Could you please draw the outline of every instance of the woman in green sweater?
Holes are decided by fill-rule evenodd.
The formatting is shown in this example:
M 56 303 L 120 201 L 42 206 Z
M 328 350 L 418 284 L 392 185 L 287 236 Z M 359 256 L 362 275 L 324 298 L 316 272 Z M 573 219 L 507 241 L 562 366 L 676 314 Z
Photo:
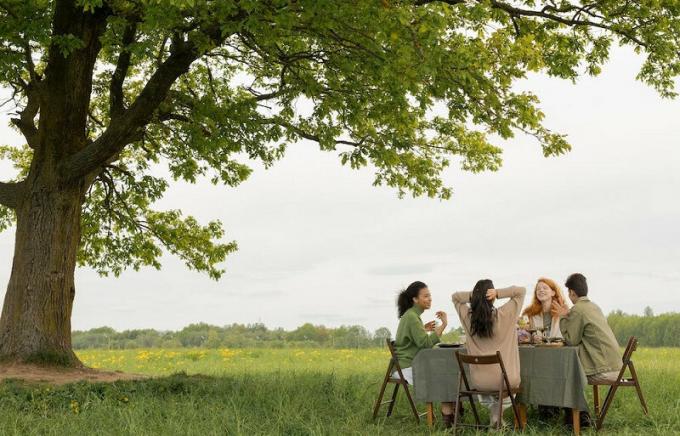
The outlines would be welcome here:
M 412 362 L 418 352 L 423 349 L 431 348 L 438 343 L 447 325 L 447 314 L 442 311 L 436 312 L 436 316 L 442 323 L 437 326 L 434 320 L 424 324 L 420 317 L 425 310 L 430 309 L 432 301 L 431 293 L 425 283 L 417 281 L 410 284 L 405 290 L 401 291 L 397 299 L 398 313 L 400 319 L 396 334 L 395 347 L 396 354 L 403 374 L 409 384 L 413 385 Z M 451 425 L 453 414 L 453 403 L 442 403 L 443 422 L 447 428 Z

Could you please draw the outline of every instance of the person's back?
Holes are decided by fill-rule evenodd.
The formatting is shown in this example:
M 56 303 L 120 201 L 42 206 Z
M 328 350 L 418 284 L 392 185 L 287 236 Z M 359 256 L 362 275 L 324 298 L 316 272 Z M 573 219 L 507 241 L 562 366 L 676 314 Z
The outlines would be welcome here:
M 579 358 L 584 371 L 591 381 L 608 380 L 615 380 L 622 366 L 622 360 L 619 345 L 601 309 L 587 298 L 588 288 L 586 279 L 582 274 L 576 273 L 570 276 L 565 284 L 569 291 L 569 297 L 574 305 L 570 310 L 564 305 L 553 305 L 560 318 L 560 328 L 567 345 L 579 346 Z
M 604 373 L 615 372 L 619 371 L 622 365 L 622 358 L 618 342 L 601 309 L 586 297 L 580 297 L 573 306 L 568 316 L 561 321 L 561 327 L 566 344 L 579 347 L 579 358 L 587 376 Z
M 510 300 L 498 309 L 494 309 L 492 315 L 493 323 L 489 337 L 474 332 L 471 309 L 468 305 L 472 296 L 472 292 L 460 292 L 453 294 L 452 298 L 462 324 L 467 336 L 466 349 L 467 353 L 473 355 L 490 355 L 500 351 L 511 387 L 518 387 L 520 383 L 520 368 L 517 331 L 515 327 L 526 293 L 526 289 L 522 287 L 511 287 L 503 289 L 495 290 L 497 298 L 510 298 Z M 490 365 L 488 366 L 472 366 L 470 370 L 470 380 L 473 387 L 482 390 L 498 390 L 501 379 L 501 372 L 498 365 Z

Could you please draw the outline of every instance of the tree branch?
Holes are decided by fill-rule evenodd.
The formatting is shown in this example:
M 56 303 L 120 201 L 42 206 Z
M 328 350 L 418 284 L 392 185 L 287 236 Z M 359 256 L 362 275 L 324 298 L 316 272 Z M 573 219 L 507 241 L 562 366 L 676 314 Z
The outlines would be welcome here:
M 121 43 L 121 51 L 111 80 L 110 87 L 109 103 L 110 109 L 110 117 L 112 120 L 118 117 L 124 110 L 124 99 L 123 86 L 131 61 L 131 52 L 129 46 L 135 41 L 137 22 L 127 24 L 124 30 Z
M 14 43 L 22 50 L 15 52 L 8 47 L 9 52 L 19 53 L 23 56 L 25 63 L 25 68 L 28 74 L 28 84 L 19 77 L 16 81 L 15 91 L 20 88 L 26 95 L 28 100 L 27 106 L 19 113 L 21 117 L 9 120 L 21 131 L 30 147 L 35 149 L 37 145 L 37 130 L 33 121 L 39 110 L 40 106 L 39 92 L 41 85 L 41 78 L 36 71 L 29 37 L 26 33 L 18 34 L 18 43 Z M 17 22 L 21 22 L 26 19 L 15 12 L 9 4 L 5 2 L 0 2 L 0 10 L 4 10 L 9 18 L 10 17 Z
M 21 44 L 23 49 L 26 62 L 26 67 L 29 73 L 30 80 L 35 82 L 39 80 L 40 78 L 36 72 L 31 48 L 29 39 L 24 35 L 22 38 Z
M 143 137 L 144 130 L 177 79 L 189 71 L 190 65 L 203 54 L 204 41 L 197 42 L 190 36 L 186 38 L 179 31 L 172 36 L 169 55 L 151 76 L 133 103 L 118 116 L 98 138 L 60 163 L 59 171 L 61 178 L 66 181 L 76 180 L 98 170 L 101 166 L 112 162 L 125 146 Z M 192 26 L 200 31 L 199 39 L 206 37 L 216 46 L 222 44 L 228 35 L 223 34 L 221 22 L 210 22 L 200 26 Z M 236 20 L 244 19 L 246 11 L 240 10 L 232 18 Z
M 86 175 L 106 163 L 111 157 L 116 155 L 134 138 L 138 138 L 141 130 L 151 119 L 154 112 L 165 98 L 176 79 L 187 72 L 192 62 L 196 60 L 200 54 L 196 46 L 190 42 L 177 39 L 173 43 L 170 55 L 149 79 L 141 92 L 130 107 L 122 112 L 96 140 L 64 161 L 60 168 L 61 176 L 68 180 L 72 180 Z
M 23 51 L 23 55 L 26 62 L 26 69 L 28 70 L 29 76 L 31 81 L 36 81 L 39 77 L 36 72 L 31 50 L 30 41 L 26 33 L 23 33 L 20 38 L 20 46 Z M 21 17 L 5 2 L 0 2 L 0 8 L 6 12 L 8 16 L 19 22 L 25 21 L 25 17 Z
M 21 196 L 23 189 L 23 182 L 12 182 L 10 183 L 0 182 L 0 205 L 10 208 L 15 209 L 17 206 Z
M 443 3 L 451 5 L 455 5 L 463 3 L 467 0 L 419 0 L 415 2 L 415 6 L 420 6 L 432 3 Z
M 35 149 L 37 148 L 39 144 L 38 129 L 35 127 L 34 120 L 40 108 L 40 96 L 43 83 L 36 78 L 36 81 L 24 86 L 23 85 L 27 98 L 27 105 L 20 113 L 20 117 L 11 119 L 11 121 L 21 132 L 25 138 L 30 148 Z
M 616 28 L 615 26 L 606 22 L 606 18 L 591 11 L 595 8 L 596 4 L 592 4 L 581 6 L 567 4 L 560 7 L 552 6 L 548 5 L 539 10 L 525 9 L 497 0 L 490 0 L 491 8 L 498 9 L 504 11 L 512 17 L 530 17 L 541 18 L 563 24 L 569 26 L 579 26 L 599 28 L 613 33 L 619 36 L 627 39 L 642 47 L 647 46 L 644 42 L 633 34 Z M 451 5 L 463 4 L 467 0 L 418 0 L 414 3 L 417 7 L 433 3 L 443 3 Z M 602 21 L 594 21 L 580 18 L 583 13 L 591 17 L 600 19 Z M 575 12 L 573 16 L 567 18 L 558 14 L 562 13 L 568 13 Z
M 642 47 L 646 47 L 645 43 L 634 35 L 624 31 L 616 29 L 611 25 L 599 22 L 589 20 L 579 19 L 579 13 L 575 14 L 572 18 L 566 18 L 552 13 L 548 13 L 546 9 L 538 10 L 522 9 L 506 3 L 495 0 L 490 0 L 492 7 L 502 10 L 515 17 L 533 17 L 542 18 L 570 26 L 582 26 L 599 28 L 613 33 L 622 37 L 626 38 Z M 583 8 L 573 6 L 563 10 L 579 10 L 583 11 Z M 559 9 L 553 9 L 559 12 Z

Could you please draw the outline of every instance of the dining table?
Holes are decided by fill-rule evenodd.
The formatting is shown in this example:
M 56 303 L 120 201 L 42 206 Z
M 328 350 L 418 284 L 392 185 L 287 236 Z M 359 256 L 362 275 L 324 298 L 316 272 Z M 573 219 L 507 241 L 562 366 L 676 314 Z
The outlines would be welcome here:
M 521 392 L 517 395 L 521 418 L 525 424 L 527 406 L 532 405 L 552 406 L 572 409 L 573 430 L 575 434 L 580 434 L 580 411 L 588 411 L 589 408 L 585 393 L 588 384 L 586 376 L 578 356 L 578 347 L 561 346 L 519 345 Z M 415 396 L 415 400 L 427 404 L 427 419 L 429 426 L 433 425 L 434 417 L 433 402 L 455 402 L 459 378 L 459 368 L 456 356 L 457 351 L 465 353 L 464 345 L 459 347 L 438 347 L 422 350 L 416 355 L 412 364 Z

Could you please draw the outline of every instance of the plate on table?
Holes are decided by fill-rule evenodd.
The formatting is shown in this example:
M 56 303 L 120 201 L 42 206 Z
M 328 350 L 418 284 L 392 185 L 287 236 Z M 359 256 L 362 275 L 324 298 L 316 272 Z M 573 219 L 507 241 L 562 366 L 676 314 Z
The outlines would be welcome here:
M 535 347 L 545 347 L 552 348 L 563 347 L 565 343 L 561 342 L 552 342 L 550 343 L 543 343 L 535 344 Z
M 439 342 L 438 347 L 443 348 L 459 348 L 463 346 L 463 344 L 445 343 L 440 343 Z

